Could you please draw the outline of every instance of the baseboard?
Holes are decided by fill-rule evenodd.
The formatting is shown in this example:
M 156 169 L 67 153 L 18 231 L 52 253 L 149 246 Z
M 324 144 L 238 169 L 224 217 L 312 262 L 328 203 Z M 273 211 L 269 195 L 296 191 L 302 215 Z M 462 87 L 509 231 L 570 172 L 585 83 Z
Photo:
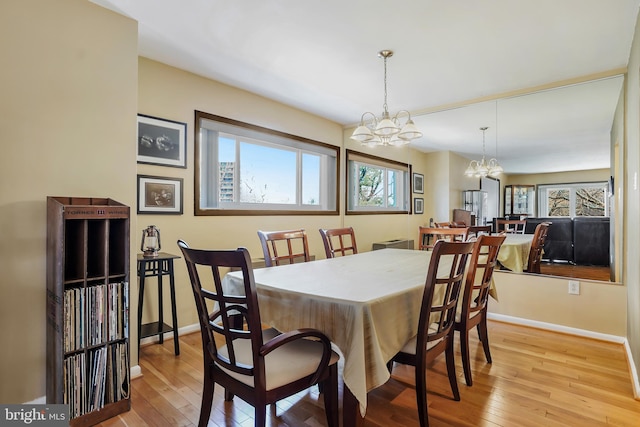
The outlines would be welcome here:
M 139 365 L 135 365 L 130 368 L 130 376 L 131 380 L 135 379 L 142 376 L 142 373 L 141 368 Z
M 626 337 L 622 337 L 614 335 L 606 334 L 555 324 L 521 318 L 488 312 L 487 314 L 487 318 L 493 320 L 537 328 L 562 333 L 605 341 L 614 343 L 623 344 L 626 342 Z
M 640 383 L 638 373 L 627 338 L 613 335 L 599 333 L 591 331 L 538 321 L 510 316 L 487 312 L 487 318 L 493 320 L 526 326 L 557 332 L 605 341 L 624 345 L 623 346 L 628 365 L 635 400 L 640 400 Z
M 200 331 L 200 327 L 199 322 L 195 324 L 189 325 L 182 327 L 178 329 L 178 336 L 189 333 L 196 332 Z M 141 345 L 155 343 L 159 342 L 159 335 L 143 338 L 140 342 Z M 163 335 L 165 340 L 173 338 L 173 332 L 168 332 Z
M 632 380 L 632 386 L 634 394 L 634 398 L 637 400 L 640 400 L 640 383 L 638 373 L 628 341 L 625 338 L 624 346 L 628 364 L 630 373 Z

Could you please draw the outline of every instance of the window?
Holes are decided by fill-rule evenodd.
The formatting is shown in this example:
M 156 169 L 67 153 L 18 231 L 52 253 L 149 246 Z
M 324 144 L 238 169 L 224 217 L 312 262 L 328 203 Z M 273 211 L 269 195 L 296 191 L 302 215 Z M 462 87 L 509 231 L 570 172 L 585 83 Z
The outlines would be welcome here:
M 277 215 L 306 214 L 338 214 L 338 179 L 339 148 L 326 144 L 252 125 L 196 111 L 195 117 L 198 130 L 196 137 L 196 215 L 244 215 L 267 214 Z
M 347 150 L 347 214 L 380 213 L 409 213 L 410 205 L 409 189 L 410 165 L 396 162 L 365 154 Z
M 598 182 L 594 183 L 584 183 L 564 184 L 542 185 L 538 185 L 539 205 L 539 215 L 545 217 L 562 216 L 566 217 L 587 216 L 608 216 L 608 200 L 607 195 L 608 183 L 604 182 Z

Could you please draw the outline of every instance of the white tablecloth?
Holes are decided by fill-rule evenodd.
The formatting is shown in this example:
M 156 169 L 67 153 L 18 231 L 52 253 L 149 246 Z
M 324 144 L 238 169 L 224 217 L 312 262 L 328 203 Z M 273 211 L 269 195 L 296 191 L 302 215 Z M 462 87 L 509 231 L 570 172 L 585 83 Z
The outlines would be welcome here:
M 344 257 L 254 270 L 262 322 L 283 331 L 306 327 L 315 328 L 325 333 L 339 348 L 344 357 L 344 381 L 360 404 L 361 415 L 366 412 L 367 392 L 385 383 L 390 377 L 386 364 L 417 331 L 420 308 L 431 252 L 396 249 L 384 249 Z M 242 292 L 242 272 L 230 272 L 224 278 L 225 291 L 232 290 Z M 443 263 L 441 267 L 450 268 Z
M 497 258 L 501 265 L 510 270 L 516 272 L 523 272 L 527 265 L 533 236 L 532 234 L 507 234 L 507 236 L 501 247 Z

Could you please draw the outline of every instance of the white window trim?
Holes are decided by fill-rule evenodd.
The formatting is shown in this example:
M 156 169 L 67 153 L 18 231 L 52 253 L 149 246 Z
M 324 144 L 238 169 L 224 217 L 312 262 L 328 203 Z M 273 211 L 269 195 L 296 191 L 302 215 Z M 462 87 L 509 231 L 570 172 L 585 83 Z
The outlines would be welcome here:
M 576 205 L 576 190 L 582 188 L 604 187 L 605 195 L 604 199 L 605 207 L 604 206 L 605 215 L 596 217 L 610 217 L 606 214 L 609 212 L 609 201 L 607 195 L 608 182 L 602 181 L 598 181 L 594 182 L 567 183 L 559 184 L 539 184 L 537 188 L 538 196 L 538 217 L 549 217 L 548 211 L 548 190 L 559 189 L 569 189 L 569 209 L 570 215 L 566 216 L 553 216 L 560 218 L 572 218 L 576 217 L 575 213 Z
M 195 111 L 196 131 L 195 206 L 195 215 L 305 215 L 309 214 L 320 215 L 339 215 L 339 177 L 340 151 L 339 147 L 273 130 L 202 112 Z M 220 202 L 218 198 L 220 169 L 217 149 L 210 149 L 217 146 L 217 139 L 220 134 L 235 140 L 236 158 L 236 167 L 239 167 L 240 140 L 282 150 L 290 150 L 296 153 L 296 181 L 296 204 L 258 203 L 238 202 L 239 193 L 234 194 L 234 202 Z M 320 200 L 318 205 L 306 204 L 302 202 L 302 160 L 303 154 L 319 155 L 321 160 L 319 173 L 320 181 Z M 237 172 L 234 176 L 234 188 L 238 188 L 240 177 Z M 216 166 L 206 168 L 201 165 L 205 163 Z M 206 180 L 211 185 L 202 185 L 201 180 Z M 208 200 L 208 206 L 203 205 Z

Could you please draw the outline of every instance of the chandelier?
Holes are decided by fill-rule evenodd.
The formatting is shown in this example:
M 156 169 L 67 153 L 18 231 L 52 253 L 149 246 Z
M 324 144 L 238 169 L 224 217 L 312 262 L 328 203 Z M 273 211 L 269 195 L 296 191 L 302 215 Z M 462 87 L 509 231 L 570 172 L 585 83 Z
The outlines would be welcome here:
M 472 160 L 466 170 L 465 175 L 469 177 L 487 177 L 485 176 L 495 177 L 502 173 L 503 169 L 498 162 L 496 158 L 492 158 L 487 162 L 485 159 L 485 132 L 489 127 L 481 127 L 480 129 L 483 133 L 483 153 L 481 161 Z M 497 148 L 497 141 L 496 146 Z
M 387 102 L 387 59 L 393 55 L 393 51 L 389 50 L 382 50 L 377 55 L 384 60 L 384 100 L 382 117 L 378 118 L 372 112 L 366 112 L 362 115 L 360 123 L 353 133 L 351 139 L 361 142 L 362 144 L 371 146 L 380 145 L 386 146 L 389 145 L 395 146 L 407 144 L 414 139 L 419 138 L 423 135 L 417 128 L 411 118 L 410 113 L 406 110 L 401 110 L 391 118 L 388 111 Z M 406 114 L 407 118 L 406 122 L 402 126 L 399 117 Z M 369 121 L 365 123 L 365 116 L 371 116 Z

